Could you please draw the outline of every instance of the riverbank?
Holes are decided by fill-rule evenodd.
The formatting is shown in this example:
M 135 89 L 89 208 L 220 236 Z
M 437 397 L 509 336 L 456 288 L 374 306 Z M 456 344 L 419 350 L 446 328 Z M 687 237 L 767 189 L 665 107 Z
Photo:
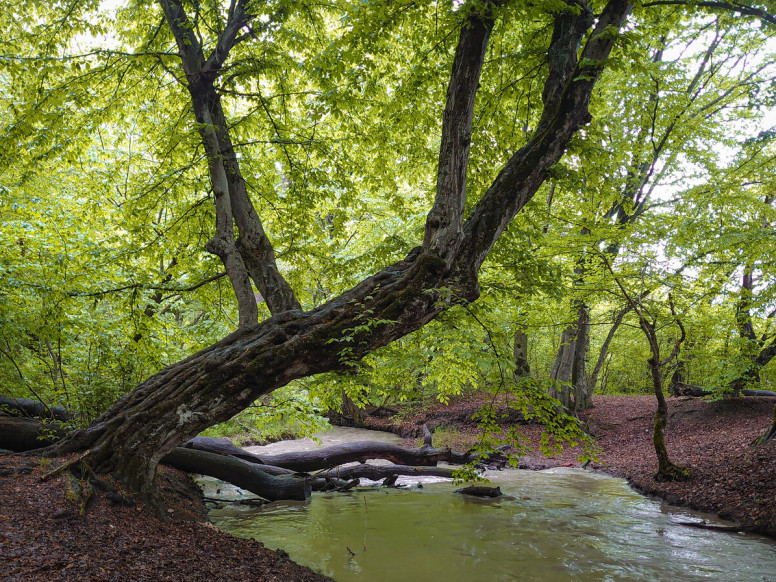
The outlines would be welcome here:
M 258 541 L 237 538 L 220 530 L 208 522 L 199 489 L 188 476 L 172 469 L 162 468 L 159 477 L 162 491 L 168 504 L 170 521 L 163 523 L 155 519 L 140 507 L 128 507 L 113 504 L 105 494 L 97 494 L 81 517 L 76 504 L 65 497 L 72 484 L 64 475 L 42 482 L 39 475 L 52 468 L 42 466 L 39 459 L 14 455 L 0 456 L 0 560 L 0 580 L 11 582 L 162 582 L 323 582 L 331 580 L 291 561 L 285 552 L 268 550 Z
M 33 457 L 9 455 L 0 457 L 0 556 L 3 561 L 0 579 L 17 582 L 82 581 L 184 581 L 190 582 L 281 581 L 317 582 L 329 579 L 290 561 L 284 551 L 270 551 L 257 541 L 236 538 L 208 524 L 200 492 L 189 477 L 171 469 L 162 468 L 161 481 L 170 509 L 170 523 L 160 523 L 140 508 L 112 504 L 105 494 L 99 494 L 81 517 L 75 504 L 65 498 L 71 484 L 64 475 L 42 482 L 41 473 L 52 469 Z M 665 439 L 673 461 L 692 470 L 692 479 L 685 483 L 658 483 L 652 477 L 656 464 L 651 438 L 655 399 L 647 396 L 599 396 L 594 399 L 595 408 L 580 415 L 601 449 L 600 461 L 588 467 L 628 479 L 635 488 L 675 504 L 715 512 L 752 530 L 776 537 L 776 442 L 754 448 L 749 443 L 766 429 L 771 419 L 774 399 L 744 399 L 714 402 L 691 399 L 669 399 L 670 417 Z M 425 422 L 436 429 L 435 438 L 460 450 L 468 448 L 477 438 L 476 425 L 470 417 L 485 400 L 485 396 L 457 400 L 447 407 L 437 406 L 407 408 L 367 419 L 372 428 L 389 429 L 413 441 Z M 550 459 L 534 453 L 521 456 L 522 467 L 537 469 L 555 466 L 580 466 L 577 450 L 569 449 Z M 536 447 L 541 427 L 524 423 L 520 429 Z M 507 416 L 505 426 L 520 423 L 515 414 Z
M 669 420 L 666 432 L 666 446 L 673 462 L 691 470 L 691 481 L 679 483 L 658 482 L 653 478 L 657 465 L 652 439 L 652 427 L 656 405 L 655 398 L 650 396 L 595 396 L 593 409 L 581 413 L 580 417 L 601 450 L 599 461 L 587 467 L 627 479 L 636 490 L 661 498 L 672 504 L 715 513 L 725 519 L 739 523 L 744 529 L 776 537 L 776 441 L 757 447 L 751 446 L 752 441 L 764 432 L 772 420 L 774 398 L 744 398 L 719 401 L 708 401 L 696 398 L 669 398 Z M 487 399 L 484 395 L 455 400 L 448 406 L 437 405 L 409 408 L 368 418 L 367 427 L 391 431 L 409 438 L 417 437 L 421 426 L 426 423 L 444 437 L 445 444 L 466 450 L 478 438 L 477 425 L 470 418 Z M 561 455 L 547 458 L 535 452 L 521 456 L 521 467 L 535 469 L 557 466 L 580 466 L 578 449 L 566 448 Z M 519 428 L 528 438 L 534 450 L 538 449 L 541 426 L 523 423 Z M 504 424 L 505 428 L 520 421 L 511 413 Z

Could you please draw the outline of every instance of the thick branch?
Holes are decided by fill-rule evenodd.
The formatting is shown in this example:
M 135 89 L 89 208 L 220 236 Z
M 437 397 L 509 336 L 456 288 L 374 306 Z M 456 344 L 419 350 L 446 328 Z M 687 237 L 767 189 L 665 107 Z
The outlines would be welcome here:
M 239 0 L 234 6 L 234 10 L 230 10 L 225 28 L 220 34 L 215 48 L 202 67 L 201 74 L 204 80 L 209 83 L 213 82 L 219 73 L 229 55 L 231 49 L 235 46 L 238 32 L 242 28 L 248 24 L 253 17 L 245 9 L 246 0 Z
M 776 17 L 763 9 L 734 2 L 710 1 L 684 0 L 655 0 L 641 5 L 647 7 L 667 5 L 693 7 L 701 7 L 733 12 L 748 16 L 754 16 L 769 24 L 776 25 Z
M 494 22 L 493 8 L 489 1 L 483 6 L 476 6 L 473 13 L 464 21 L 452 68 L 443 120 L 438 167 L 436 200 L 427 218 L 423 249 L 448 261 L 456 252 L 461 241 L 463 214 L 466 198 L 466 177 L 470 148 L 475 97 L 489 38 Z
M 215 50 L 206 63 L 199 42 L 179 0 L 160 0 L 167 21 L 177 42 L 195 114 L 207 153 L 217 209 L 217 237 L 211 240 L 208 250 L 218 255 L 224 263 L 237 296 L 240 309 L 240 326 L 256 322 L 258 312 L 248 276 L 254 281 L 272 313 L 301 308 L 298 301 L 277 267 L 274 251 L 251 202 L 228 131 L 228 127 L 221 103 L 213 83 L 234 44 L 237 31 L 250 20 L 243 0 L 237 2 Z M 232 219 L 238 225 L 239 238 L 235 242 L 232 232 Z
M 165 464 L 190 473 L 205 474 L 226 481 L 266 499 L 271 500 L 291 499 L 296 500 L 305 500 L 309 498 L 311 493 L 311 485 L 306 479 L 292 476 L 273 476 L 261 470 L 261 466 L 252 464 L 233 457 L 182 448 L 177 448 L 162 459 Z
M 571 138 L 580 126 L 589 121 L 588 105 L 592 91 L 618 36 L 617 32 L 629 13 L 631 6 L 627 0 L 610 0 L 604 10 L 583 51 L 582 56 L 570 75 L 557 74 L 548 79 L 544 94 L 548 99 L 548 105 L 557 101 L 552 108 L 545 107 L 538 127 L 530 141 L 512 156 L 474 210 L 464 227 L 464 232 L 467 248 L 459 257 L 459 269 L 477 271 L 494 243 L 518 211 L 530 200 L 546 178 L 548 169 L 560 159 Z M 561 47 L 565 46 L 567 59 L 575 59 L 577 49 L 572 40 L 558 34 L 554 36 L 552 49 L 558 52 L 552 59 L 560 59 Z M 580 26 L 564 28 L 569 36 L 578 33 Z M 567 19 L 568 14 L 557 15 L 557 19 Z M 589 18 L 586 12 L 576 18 Z M 558 65 L 554 70 L 566 70 Z M 554 86 L 562 81 L 564 86 Z M 557 99 L 548 96 L 558 95 Z

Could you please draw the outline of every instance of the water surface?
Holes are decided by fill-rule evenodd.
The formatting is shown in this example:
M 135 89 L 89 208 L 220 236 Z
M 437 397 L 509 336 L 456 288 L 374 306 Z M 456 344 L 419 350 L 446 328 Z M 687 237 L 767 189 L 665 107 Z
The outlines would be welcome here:
M 482 500 L 453 493 L 454 485 L 439 480 L 406 490 L 388 489 L 350 493 L 314 494 L 310 502 L 275 502 L 259 508 L 232 506 L 211 510 L 210 518 L 216 525 L 236 535 L 256 538 L 271 548 L 284 548 L 292 559 L 340 581 L 394 582 L 539 580 L 543 581 L 718 580 L 723 581 L 776 580 L 776 545 L 771 539 L 690 528 L 677 523 L 710 517 L 668 506 L 635 493 L 623 480 L 575 469 L 555 469 L 538 472 L 512 470 L 488 473 L 488 478 L 507 495 L 494 500 Z M 273 454 L 288 446 L 322 446 L 312 441 L 305 444 L 275 444 Z M 236 494 L 234 488 L 221 485 L 221 494 Z M 364 434 L 356 434 L 352 440 L 364 440 Z M 349 438 L 338 433 L 334 438 Z

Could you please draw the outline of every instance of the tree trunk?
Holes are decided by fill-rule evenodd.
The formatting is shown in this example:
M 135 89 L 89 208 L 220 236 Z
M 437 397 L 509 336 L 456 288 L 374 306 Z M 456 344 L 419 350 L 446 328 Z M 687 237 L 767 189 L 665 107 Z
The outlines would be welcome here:
M 527 358 L 528 350 L 528 336 L 522 328 L 518 328 L 515 332 L 514 337 L 514 348 L 513 352 L 515 365 L 515 369 L 513 374 L 516 381 L 522 378 L 530 376 L 530 366 Z
M 550 395 L 558 399 L 566 409 L 574 411 L 585 410 L 592 407 L 592 391 L 588 386 L 586 370 L 586 362 L 589 345 L 589 314 L 587 306 L 582 302 L 577 302 L 576 309 L 576 319 L 564 331 L 561 338 L 561 344 L 551 370 L 551 378 L 553 382 L 550 389 Z
M 365 426 L 366 414 L 364 410 L 348 396 L 344 390 L 342 391 L 341 400 L 342 414 L 352 420 L 353 426 L 361 428 Z
M 593 407 L 592 398 L 592 387 L 588 383 L 586 368 L 587 358 L 589 350 L 589 334 L 590 330 L 589 321 L 589 312 L 588 307 L 580 301 L 578 315 L 578 327 L 577 336 L 575 342 L 575 348 L 571 379 L 574 395 L 574 410 L 577 411 L 587 410 Z
M 658 470 L 655 476 L 656 479 L 668 481 L 683 481 L 689 479 L 689 470 L 679 467 L 670 461 L 665 443 L 665 430 L 667 423 L 667 415 L 668 409 L 662 388 L 662 377 L 659 362 L 654 355 L 648 361 L 652 378 L 654 391 L 658 402 L 658 407 L 655 416 L 653 432 L 653 442 L 658 460 Z
M 684 481 L 690 478 L 690 471 L 676 465 L 670 460 L 665 443 L 665 429 L 667 424 L 668 410 L 667 403 L 664 396 L 659 346 L 654 324 L 647 321 L 640 312 L 640 326 L 647 336 L 652 355 L 648 361 L 654 390 L 658 405 L 655 416 L 653 432 L 653 442 L 658 460 L 658 472 L 654 475 L 656 479 L 668 481 Z M 681 341 L 677 342 L 677 348 Z
M 758 445 L 762 445 L 767 443 L 771 440 L 776 436 L 776 404 L 773 411 L 773 418 L 772 422 L 763 434 L 755 440 L 753 444 Z
M 602 346 L 590 379 L 589 385 L 591 394 L 595 391 L 598 381 L 599 374 L 602 369 L 607 356 L 609 347 L 617 331 L 625 316 L 631 308 L 628 306 L 618 312 L 612 325 Z
M 84 450 L 80 458 L 98 472 L 111 472 L 144 501 L 161 513 L 154 480 L 158 462 L 176 447 L 208 427 L 231 418 L 262 395 L 302 377 L 342 368 L 373 350 L 422 327 L 453 302 L 474 300 L 479 294 L 477 274 L 493 245 L 515 216 L 530 201 L 579 128 L 590 120 L 588 105 L 594 87 L 631 7 L 627 0 L 611 0 L 598 14 L 592 32 L 593 12 L 584 4 L 556 12 L 547 58 L 548 74 L 542 97 L 543 107 L 534 135 L 509 160 L 463 222 L 468 154 L 470 145 L 472 109 L 496 8 L 491 2 L 475 5 L 462 24 L 449 84 L 441 137 L 437 195 L 427 223 L 423 246 L 329 302 L 305 313 L 293 308 L 296 300 L 280 295 L 271 318 L 259 324 L 245 325 L 219 342 L 157 373 L 118 401 L 86 430 L 73 433 L 49 451 L 52 455 Z M 223 192 L 223 174 L 216 166 L 231 158 L 225 140 L 228 128 L 219 126 L 219 108 L 203 108 L 199 99 L 206 99 L 240 33 L 251 21 L 246 0 L 237 0 L 212 55 L 205 59 L 193 26 L 179 0 L 160 0 L 167 23 L 175 37 L 194 108 L 198 115 L 208 111 L 220 144 L 216 160 L 209 159 L 214 191 L 225 209 L 227 198 L 234 213 L 240 202 L 230 184 L 230 173 L 226 170 L 227 192 Z M 255 257 L 268 272 L 273 270 L 271 253 Z M 209 157 L 212 153 L 212 137 L 207 131 L 202 137 Z M 256 285 L 271 289 L 266 279 Z
M 312 490 L 311 484 L 306 477 L 284 476 L 273 476 L 261 470 L 261 465 L 252 464 L 234 457 L 207 452 L 178 447 L 164 457 L 163 463 L 188 473 L 204 474 L 228 482 L 270 501 L 289 499 L 290 500 L 308 500 Z

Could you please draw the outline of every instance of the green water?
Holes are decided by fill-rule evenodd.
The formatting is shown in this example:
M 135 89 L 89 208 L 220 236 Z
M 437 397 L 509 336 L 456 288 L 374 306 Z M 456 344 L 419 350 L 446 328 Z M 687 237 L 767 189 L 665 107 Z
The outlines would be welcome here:
M 309 503 L 277 502 L 258 508 L 227 507 L 210 511 L 211 521 L 228 532 L 262 541 L 268 548 L 284 548 L 294 560 L 339 581 L 400 582 L 474 582 L 522 580 L 553 581 L 717 580 L 721 581 L 776 580 L 776 544 L 770 539 L 685 527 L 676 522 L 700 519 L 699 514 L 668 507 L 633 492 L 624 481 L 575 469 L 544 472 L 508 471 L 489 473 L 492 483 L 500 486 L 506 497 L 485 501 L 452 493 L 452 483 L 427 483 L 422 489 L 370 491 L 344 494 L 315 494 Z

